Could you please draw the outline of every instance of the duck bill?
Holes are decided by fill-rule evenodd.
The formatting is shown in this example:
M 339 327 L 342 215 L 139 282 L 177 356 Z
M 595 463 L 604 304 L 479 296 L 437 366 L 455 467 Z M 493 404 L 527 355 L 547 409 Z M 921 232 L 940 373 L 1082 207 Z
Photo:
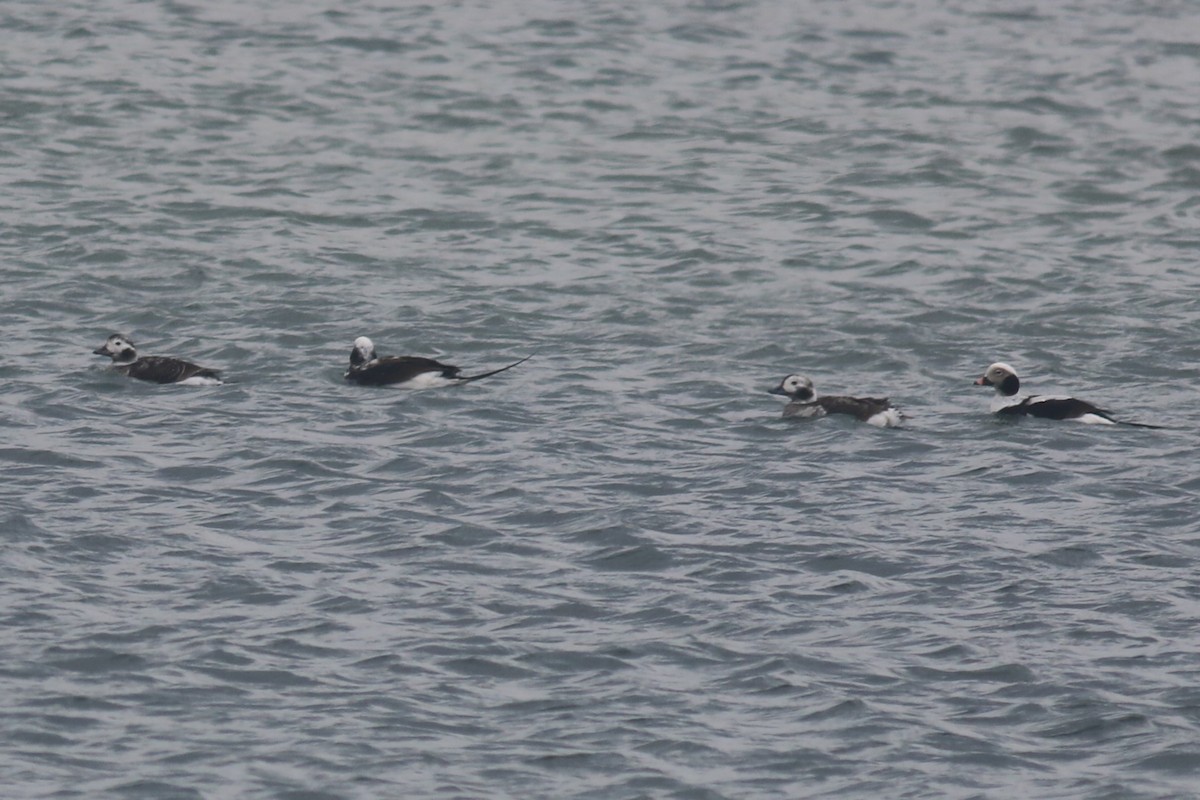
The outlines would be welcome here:
M 109 354 L 105 347 L 101 347 L 91 351 L 97 355 L 109 355 Z
M 982 376 L 974 382 L 974 385 L 981 386 L 992 386 L 993 384 L 986 376 Z
M 788 393 L 781 387 L 776 387 L 769 390 L 768 389 L 768 393 L 776 395 L 788 396 Z

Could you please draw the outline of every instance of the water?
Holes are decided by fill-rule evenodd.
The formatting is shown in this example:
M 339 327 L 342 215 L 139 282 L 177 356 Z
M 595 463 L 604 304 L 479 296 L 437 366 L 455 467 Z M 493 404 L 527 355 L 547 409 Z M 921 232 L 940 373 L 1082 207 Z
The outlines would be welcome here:
M 1189 4 L 1101 2 L 1041 9 L 980 3 L 509 3 L 491 4 L 113 3 L 7 3 L 0 18 L 0 253 L 3 259 L 2 621 L 0 770 L 7 798 L 928 798 L 1172 798 L 1200 795 L 1200 664 L 1195 383 L 1200 344 L 1197 106 L 1200 48 Z M 992 420 L 975 378 L 995 359 L 1015 364 L 1032 391 L 1070 391 L 1165 431 Z M 368 334 L 383 353 L 434 355 L 476 373 L 534 353 L 529 363 L 476 385 L 415 394 L 348 386 L 341 379 L 354 337 Z M 912 417 L 905 429 L 882 430 L 839 419 L 790 425 L 766 390 L 791 371 L 811 374 L 819 391 L 888 394 Z M 193 389 L 128 382 L 89 354 L 111 331 L 129 332 L 146 353 L 181 355 L 226 371 L 225 387 Z

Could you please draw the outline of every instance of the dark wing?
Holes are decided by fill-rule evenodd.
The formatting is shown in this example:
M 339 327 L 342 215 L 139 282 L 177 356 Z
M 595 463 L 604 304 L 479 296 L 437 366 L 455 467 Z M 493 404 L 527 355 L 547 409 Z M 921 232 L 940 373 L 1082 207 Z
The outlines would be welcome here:
M 1017 412 L 1040 418 L 1059 420 L 1075 419 L 1088 414 L 1093 414 L 1108 420 L 1116 422 L 1110 413 L 1099 408 L 1087 402 L 1073 398 L 1061 398 L 1032 396 L 1024 400 L 1017 408 L 1023 408 L 1024 412 Z
M 150 356 L 140 358 L 123 370 L 129 377 L 161 384 L 175 383 L 193 377 L 207 377 L 219 380 L 219 373 L 215 370 L 204 368 L 190 362 L 170 357 Z
M 363 385 L 381 386 L 407 382 L 424 373 L 437 373 L 448 379 L 457 378 L 461 370 L 455 366 L 443 364 L 435 360 L 422 357 L 406 356 L 391 356 L 374 360 L 361 367 L 353 367 L 345 373 L 345 379 Z
M 860 398 L 845 396 L 826 396 L 818 399 L 817 403 L 823 407 L 828 414 L 845 414 L 853 416 L 862 421 L 866 421 L 876 414 L 887 410 L 890 406 L 890 398 Z

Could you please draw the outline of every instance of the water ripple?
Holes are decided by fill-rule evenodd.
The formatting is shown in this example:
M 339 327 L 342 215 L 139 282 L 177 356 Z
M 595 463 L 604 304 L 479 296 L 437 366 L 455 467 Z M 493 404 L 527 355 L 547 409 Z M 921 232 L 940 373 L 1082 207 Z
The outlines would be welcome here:
M 1200 289 L 1194 270 L 1197 166 L 1183 7 L 1168 3 L 1037 10 L 780 4 L 741 0 L 645 6 L 352 7 L 316 12 L 294 4 L 13 6 L 7 13 L 0 243 L 6 257 L 0 504 L 7 790 L 20 797 L 662 797 L 896 796 L 1181 797 L 1195 791 L 1197 511 L 1195 379 Z M 1016 363 L 1030 390 L 1076 393 L 1162 431 L 993 420 L 975 377 L 996 359 Z M 367 333 L 387 352 L 431 355 L 474 373 L 534 353 L 520 368 L 468 386 L 417 394 L 346 386 L 341 377 L 351 341 Z M 765 391 L 791 370 L 810 374 L 824 393 L 889 394 L 911 417 L 895 431 L 835 418 L 795 425 Z M 146 352 L 180 355 L 224 370 L 226 385 L 202 390 L 128 382 L 88 353 L 112 330 L 128 331 Z

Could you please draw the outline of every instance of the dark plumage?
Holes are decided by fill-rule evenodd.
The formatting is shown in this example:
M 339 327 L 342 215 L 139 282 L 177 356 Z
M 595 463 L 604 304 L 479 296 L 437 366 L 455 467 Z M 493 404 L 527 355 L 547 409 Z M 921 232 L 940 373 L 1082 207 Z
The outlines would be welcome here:
M 1002 407 L 996 413 L 1002 416 L 1029 416 L 1057 420 L 1068 420 L 1079 419 L 1091 413 L 1111 423 L 1120 423 L 1109 413 L 1088 402 L 1073 398 L 1062 398 L 1030 396 L 1022 399 L 1017 403 Z
M 460 367 L 445 364 L 429 358 L 410 356 L 396 356 L 378 357 L 372 341 L 364 336 L 355 340 L 350 357 L 350 366 L 344 376 L 346 380 L 362 385 L 374 386 L 399 385 L 411 388 L 423 388 L 469 382 L 500 373 L 528 360 L 531 356 L 519 360 L 504 367 L 474 376 L 462 376 Z
M 787 376 L 769 393 L 786 396 L 791 399 L 783 412 L 783 417 L 819 418 L 832 414 L 844 414 L 880 427 L 897 427 L 903 419 L 903 414 L 891 404 L 889 398 L 865 398 L 845 396 L 817 397 L 811 380 L 803 375 L 793 374 Z
M 103 345 L 94 350 L 93 354 L 110 356 L 114 370 L 128 377 L 159 384 L 186 383 L 201 385 L 221 384 L 219 372 L 181 359 L 159 356 L 139 356 L 131 339 L 123 334 L 111 334 Z

